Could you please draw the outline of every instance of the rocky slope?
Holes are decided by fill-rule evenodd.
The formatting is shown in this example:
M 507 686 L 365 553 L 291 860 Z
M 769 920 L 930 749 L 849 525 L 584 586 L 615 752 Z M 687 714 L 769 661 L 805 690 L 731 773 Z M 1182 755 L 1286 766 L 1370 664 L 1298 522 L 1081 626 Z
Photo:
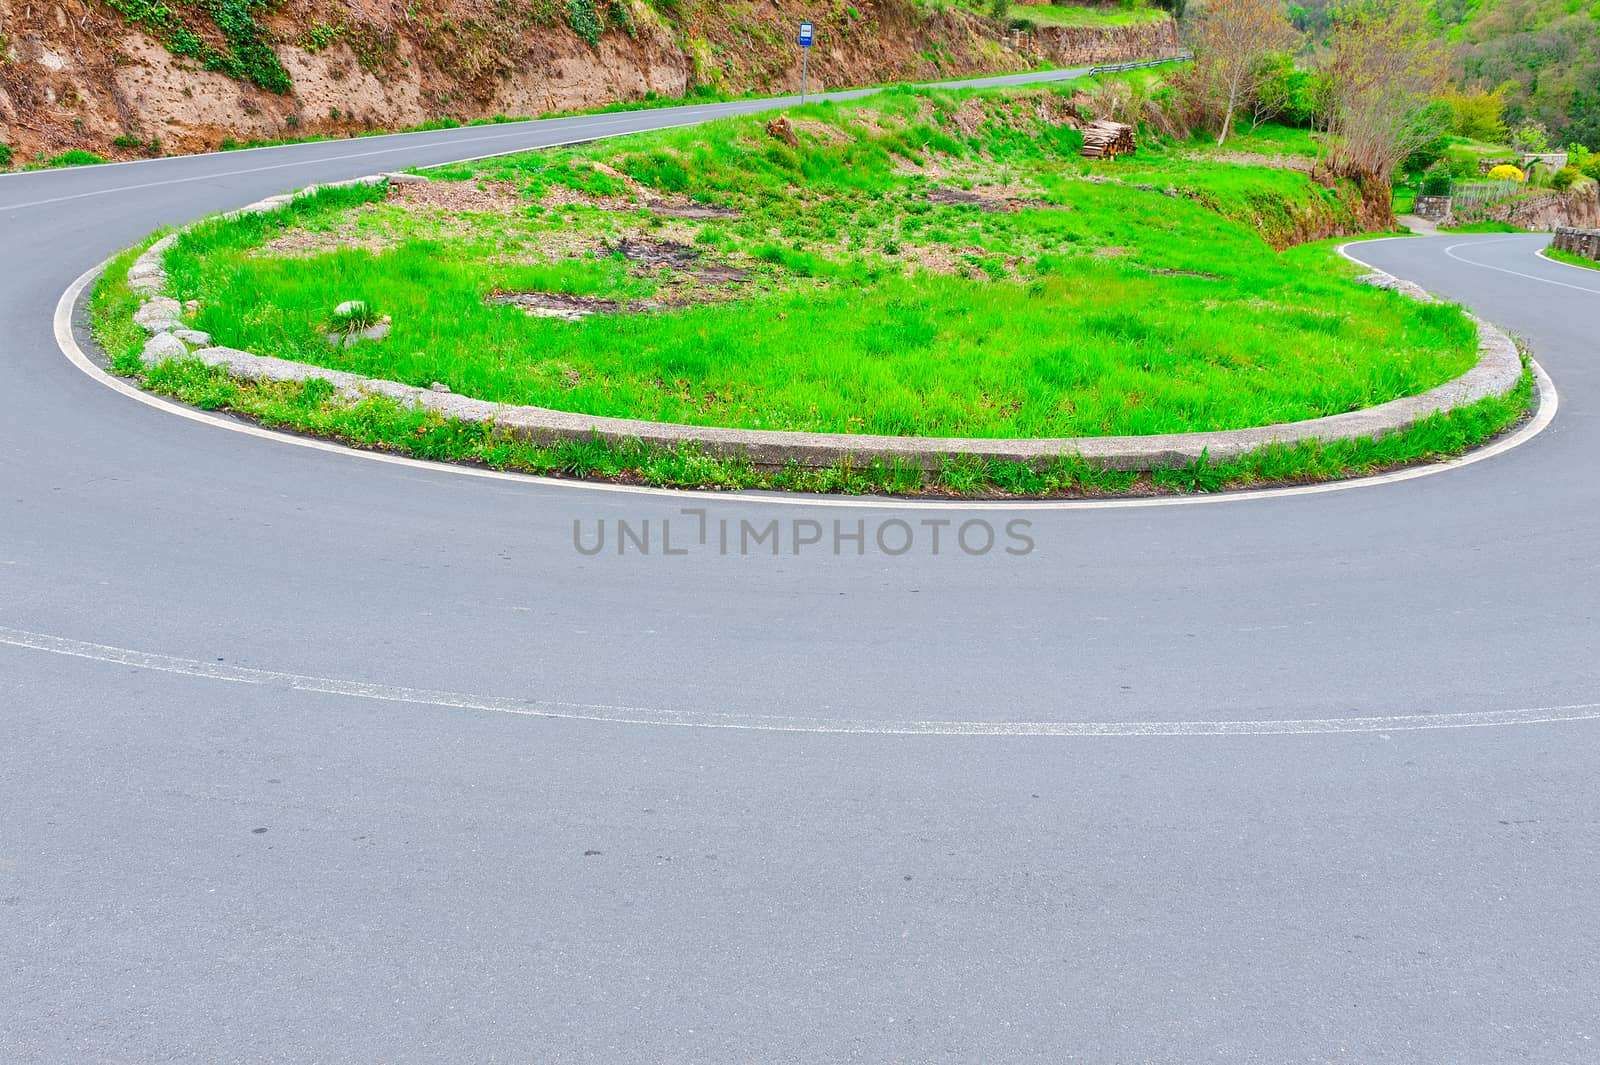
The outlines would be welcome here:
M 1502 221 L 1522 229 L 1537 231 L 1551 231 L 1560 226 L 1574 226 L 1582 228 L 1600 227 L 1600 186 L 1591 183 L 1563 193 L 1553 191 L 1503 200 L 1471 212 L 1457 212 L 1452 219 L 1459 223 L 1485 220 Z
M 798 88 L 800 73 L 793 28 L 805 16 L 818 24 L 810 70 L 813 87 L 1013 71 L 1045 61 L 1063 64 L 1148 58 L 1176 52 L 1178 39 L 1171 22 L 1014 37 L 958 7 L 934 12 L 907 0 L 858 0 L 853 4 L 807 0 L 522 0 L 128 0 L 0 0 L 0 141 L 13 147 L 16 164 L 78 148 L 117 158 L 215 148 L 224 142 L 400 128 L 442 118 L 464 121 L 498 115 L 525 116 L 646 98 Z

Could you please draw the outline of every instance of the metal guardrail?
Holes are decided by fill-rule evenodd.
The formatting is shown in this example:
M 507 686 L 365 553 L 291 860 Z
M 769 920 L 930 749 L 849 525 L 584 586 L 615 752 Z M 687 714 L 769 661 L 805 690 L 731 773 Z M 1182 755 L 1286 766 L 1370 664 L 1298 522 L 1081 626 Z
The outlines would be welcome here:
M 1105 73 L 1114 73 L 1156 66 L 1170 63 L 1191 61 L 1194 57 L 1192 52 L 1186 51 L 1174 56 L 1166 58 L 1119 64 L 1097 65 L 1090 68 L 1088 72 L 1089 76 Z

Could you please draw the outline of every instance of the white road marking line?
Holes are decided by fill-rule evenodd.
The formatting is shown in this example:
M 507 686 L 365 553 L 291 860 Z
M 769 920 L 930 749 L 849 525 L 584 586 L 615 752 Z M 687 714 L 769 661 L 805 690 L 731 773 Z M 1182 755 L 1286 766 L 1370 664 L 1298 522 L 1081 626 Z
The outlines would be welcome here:
M 488 696 L 340 679 L 207 662 L 64 638 L 0 626 L 0 645 L 140 669 L 222 682 L 344 696 L 372 701 L 604 723 L 792 733 L 990 737 L 1108 738 L 1297 735 L 1437 730 L 1583 721 L 1600 718 L 1600 702 L 1492 711 L 1303 719 L 1210 720 L 1153 722 L 1067 721 L 852 720 L 667 709 Z
M 541 124 L 571 123 L 693 109 L 700 113 L 715 112 L 714 116 L 750 113 L 741 109 L 750 104 L 759 104 L 755 111 L 800 105 L 798 95 L 783 95 L 696 104 L 681 104 L 662 109 L 639 107 L 622 111 L 546 117 L 529 117 L 489 124 L 508 131 L 505 136 L 518 132 L 512 128 Z M 928 86 L 953 88 L 1045 84 L 1077 79 L 1086 75 L 1091 67 L 1076 67 L 1046 72 L 1027 72 L 947 82 L 923 83 Z M 303 141 L 218 151 L 162 156 L 151 159 L 111 161 L 73 170 L 91 170 L 101 172 L 115 167 L 150 166 L 184 160 L 278 150 L 291 150 L 317 144 L 332 143 L 336 137 L 321 141 Z M 452 138 L 447 136 L 457 130 L 404 130 L 386 133 L 373 133 L 356 139 L 372 142 L 403 138 L 441 137 L 448 143 L 471 143 L 482 138 Z M 816 101 L 848 101 L 883 92 L 882 86 L 840 90 L 813 95 Z M 0 186 L 8 179 L 20 179 L 42 171 L 19 170 L 0 174 Z M 701 123 L 703 118 L 683 123 L 651 127 L 637 132 L 650 132 Z M 257 171 L 250 170 L 212 176 L 234 176 Z M 534 145 L 525 150 L 558 145 Z M 337 161 L 345 157 L 331 157 L 323 161 Z M 468 158 L 487 158 L 493 156 L 474 156 Z M 308 164 L 320 160 L 303 160 Z M 468 125 L 461 129 L 479 128 Z
M 1578 266 L 1574 264 L 1565 262 L 1551 257 L 1548 253 L 1549 247 L 1538 249 L 1535 254 L 1540 258 L 1549 263 L 1566 268 L 1579 271 L 1591 277 L 1600 277 L 1600 272 L 1592 268 Z
M 321 140 L 309 140 L 212 151 L 159 156 L 154 158 L 113 161 L 82 167 L 63 168 L 75 173 L 88 172 L 97 173 L 120 167 L 150 167 L 170 163 L 225 156 L 232 157 L 267 151 L 289 151 L 338 142 L 342 139 L 354 142 L 371 143 L 406 138 L 433 138 L 444 143 L 471 143 L 482 138 L 453 138 L 449 135 L 487 127 L 505 131 L 502 136 L 509 136 L 534 124 L 578 123 L 592 120 L 620 118 L 691 108 L 723 109 L 746 103 L 771 103 L 781 106 L 799 102 L 797 95 L 702 104 L 686 104 L 664 109 L 638 108 L 625 111 L 570 115 L 541 118 L 535 117 L 433 130 L 405 130 L 343 138 L 331 137 Z M 49 171 L 19 170 L 0 174 L 0 188 L 7 179 L 18 179 Z M 831 98 L 848 98 L 882 90 L 842 90 L 836 94 L 827 94 Z M 300 162 L 310 164 L 319 160 L 307 159 Z
M 1445 249 L 1446 256 L 1459 262 L 1476 267 L 1531 280 L 1542 283 L 1593 294 L 1600 295 L 1600 288 L 1591 288 L 1554 280 L 1523 272 L 1474 261 L 1455 254 L 1456 248 L 1493 243 L 1495 241 L 1481 241 L 1477 242 L 1464 242 L 1452 245 Z
M 1554 421 L 1560 403 L 1555 385 L 1536 361 L 1533 366 L 1540 402 L 1534 418 L 1516 432 L 1459 458 L 1367 477 L 1298 486 L 1173 497 L 1052 500 L 979 501 L 906 499 L 878 497 L 819 497 L 751 491 L 736 492 L 663 488 L 548 477 L 431 461 L 349 447 L 341 444 L 267 429 L 255 424 L 202 411 L 145 391 L 105 371 L 82 350 L 72 329 L 72 313 L 81 294 L 107 263 L 86 270 L 62 295 L 54 314 L 54 331 L 60 350 L 81 371 L 103 385 L 141 403 L 188 420 L 281 444 L 436 473 L 583 491 L 650 496 L 681 501 L 861 509 L 995 511 L 1088 510 L 1223 504 L 1323 494 L 1404 482 L 1457 469 L 1498 456 L 1530 440 Z
M 13 211 L 117 193 L 259 173 L 391 154 L 402 149 L 391 147 L 374 151 L 351 153 L 312 160 L 302 160 L 195 176 L 159 180 L 113 187 L 10 205 L 0 206 L 0 211 Z M 505 152 L 477 155 L 428 166 L 447 166 L 472 159 L 488 158 L 525 151 L 546 150 L 629 134 L 633 130 L 614 130 L 546 144 L 525 144 Z M 512 134 L 503 134 L 451 140 L 450 145 L 508 139 Z M 698 124 L 705 120 L 656 127 L 640 132 L 650 132 Z M 621 120 L 608 123 L 608 127 L 620 124 Z M 628 113 L 630 119 L 634 113 Z
M 798 98 L 790 96 L 685 106 L 700 109 L 697 117 L 680 122 L 635 129 L 614 129 L 631 124 L 642 114 L 652 113 L 648 108 L 608 114 L 545 119 L 529 119 L 497 125 L 502 128 L 543 123 L 583 123 L 584 134 L 574 138 L 543 143 L 524 143 L 504 151 L 474 154 L 424 166 L 423 170 L 531 151 L 552 149 L 633 134 L 656 132 L 698 125 L 723 117 L 758 113 L 798 104 Z M 14 211 L 116 193 L 258 173 L 296 167 L 374 157 L 404 150 L 408 145 L 396 145 L 377 150 L 289 162 L 188 177 L 145 182 L 8 205 L 0 205 L 0 212 Z M 507 139 L 526 135 L 526 129 L 472 137 L 447 136 L 451 131 L 415 131 L 376 135 L 361 140 L 379 140 L 398 137 L 426 137 L 444 134 L 438 146 L 447 147 Z M 882 92 L 879 87 L 818 95 L 817 100 L 851 100 Z M 156 160 L 132 160 L 96 166 L 139 165 L 175 159 L 207 158 L 222 153 L 203 153 L 191 156 L 171 156 Z M 238 151 L 260 151 L 301 146 L 292 144 L 266 146 Z M 1064 76 L 1037 79 L 1043 82 L 1074 79 L 1081 75 L 1061 72 Z M 604 129 L 592 130 L 593 123 L 601 123 Z M 309 141 L 302 144 L 321 144 L 329 141 Z

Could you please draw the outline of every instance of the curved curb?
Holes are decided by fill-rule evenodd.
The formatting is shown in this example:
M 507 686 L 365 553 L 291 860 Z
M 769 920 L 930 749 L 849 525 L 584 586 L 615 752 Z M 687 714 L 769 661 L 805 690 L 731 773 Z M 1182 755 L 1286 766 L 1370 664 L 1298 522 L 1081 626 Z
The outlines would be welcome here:
M 1600 281 L 1600 266 L 1592 268 L 1580 266 L 1551 257 L 1548 253 L 1549 248 L 1544 248 L 1535 252 L 1536 257 L 1550 263 L 1586 273 Z
M 734 429 L 606 417 L 487 401 L 209 344 L 211 338 L 183 327 L 184 306 L 160 294 L 166 286 L 165 255 L 179 234 L 160 238 L 138 256 L 127 273 L 130 289 L 144 301 L 133 320 L 152 335 L 142 354 L 147 365 L 188 356 L 243 380 L 281 382 L 327 381 L 352 403 L 371 396 L 387 397 L 464 422 L 492 424 L 513 437 L 543 445 L 598 439 L 613 443 L 643 443 L 668 449 L 690 443 L 717 457 L 738 457 L 762 467 L 811 466 L 880 462 L 935 471 L 952 456 L 1040 465 L 1074 455 L 1101 468 L 1129 471 L 1184 467 L 1200 461 L 1229 462 L 1266 446 L 1376 438 L 1405 430 L 1426 417 L 1511 391 L 1521 378 L 1521 360 L 1514 341 L 1495 327 L 1473 316 L 1479 334 L 1479 360 L 1467 373 L 1425 392 L 1348 413 L 1245 429 L 1155 435 L 1048 438 L 913 437 Z M 419 175 L 384 173 L 303 188 L 290 194 L 269 197 L 221 215 L 225 218 L 278 211 L 322 188 L 427 182 Z M 1418 286 L 1377 270 L 1357 279 L 1425 302 L 1434 298 Z
M 1531 361 L 1539 401 L 1533 417 L 1520 427 L 1457 458 L 1359 477 L 1280 487 L 1242 489 L 1185 495 L 1050 499 L 935 499 L 873 495 L 837 496 L 758 490 L 735 491 L 652 486 L 558 477 L 451 463 L 361 448 L 301 434 L 271 429 L 242 419 L 209 412 L 145 390 L 107 371 L 84 351 L 75 334 L 73 322 L 83 294 L 110 260 L 86 270 L 61 294 L 53 316 L 53 331 L 60 351 L 70 363 L 99 384 L 138 403 L 188 421 L 278 444 L 426 473 L 607 494 L 649 496 L 713 504 L 749 503 L 816 508 L 993 511 L 1038 511 L 1166 508 L 1250 502 L 1343 492 L 1410 481 L 1477 464 L 1528 443 L 1553 422 L 1561 402 L 1555 384 L 1536 361 Z

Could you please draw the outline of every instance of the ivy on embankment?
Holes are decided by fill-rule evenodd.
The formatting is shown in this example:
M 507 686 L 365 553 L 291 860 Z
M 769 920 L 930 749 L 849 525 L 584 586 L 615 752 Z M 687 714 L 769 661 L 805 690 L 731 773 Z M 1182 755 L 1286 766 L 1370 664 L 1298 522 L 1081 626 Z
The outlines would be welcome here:
M 632 36 L 636 31 L 625 0 L 567 0 L 567 21 L 570 28 L 591 46 L 597 46 L 601 36 L 609 26 L 620 29 Z
M 287 94 L 292 87 L 291 79 L 271 45 L 268 32 L 256 18 L 270 10 L 278 0 L 179 0 L 171 4 L 156 0 L 104 0 L 108 6 L 161 42 L 172 54 L 194 60 L 206 69 L 226 74 L 237 80 L 249 82 L 276 94 Z M 214 46 L 203 35 L 207 22 L 225 41 L 225 49 Z

